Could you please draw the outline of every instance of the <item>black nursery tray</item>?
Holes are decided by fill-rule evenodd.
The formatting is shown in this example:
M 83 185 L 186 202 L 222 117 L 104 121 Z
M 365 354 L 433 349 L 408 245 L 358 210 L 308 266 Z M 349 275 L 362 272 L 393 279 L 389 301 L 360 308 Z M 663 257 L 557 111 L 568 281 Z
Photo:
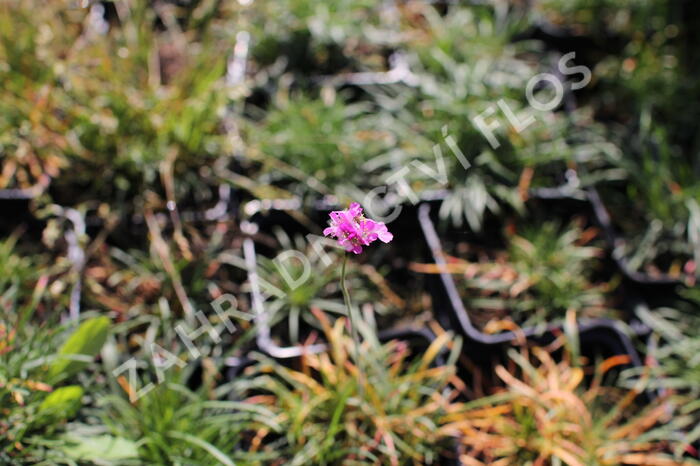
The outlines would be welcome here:
M 424 203 L 418 210 L 419 222 L 435 264 L 442 269 L 433 281 L 430 292 L 433 299 L 433 307 L 436 318 L 443 327 L 451 329 L 466 337 L 465 347 L 476 360 L 481 356 L 485 357 L 489 355 L 488 347 L 499 345 L 516 343 L 523 338 L 532 339 L 542 342 L 553 340 L 557 334 L 564 332 L 564 323 L 550 323 L 544 326 L 526 327 L 517 332 L 507 331 L 495 334 L 484 333 L 473 324 L 461 298 L 452 275 L 447 270 L 446 261 L 441 244 L 430 216 L 430 206 Z M 625 324 L 621 321 L 605 318 L 588 319 L 580 318 L 577 322 L 581 344 L 595 346 L 610 354 L 626 354 L 630 357 L 631 365 L 641 366 L 641 360 L 632 342 L 632 338 L 650 334 L 650 329 L 640 322 Z
M 299 357 L 303 355 L 323 352 L 329 350 L 326 343 L 318 343 L 310 345 L 301 345 L 279 346 L 273 341 L 268 317 L 264 309 L 260 284 L 257 269 L 255 246 L 252 239 L 248 238 L 243 243 L 244 253 L 251 291 L 252 308 L 255 316 L 254 320 L 256 327 L 256 341 L 257 349 L 269 356 L 279 360 Z M 378 338 L 381 342 L 385 342 L 396 339 L 413 343 L 417 347 L 427 347 L 435 339 L 435 335 L 426 328 L 415 328 L 407 327 L 387 329 L 378 332 Z M 444 355 L 440 354 L 435 361 L 441 364 Z

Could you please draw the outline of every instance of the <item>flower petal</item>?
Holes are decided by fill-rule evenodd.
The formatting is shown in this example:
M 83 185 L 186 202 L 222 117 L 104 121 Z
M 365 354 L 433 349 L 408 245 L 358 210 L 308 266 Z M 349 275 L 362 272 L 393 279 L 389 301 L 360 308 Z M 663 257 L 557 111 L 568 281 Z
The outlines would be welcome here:
M 338 240 L 338 244 L 346 250 L 358 254 L 362 252 L 363 246 L 367 246 L 378 239 L 385 243 L 389 242 L 393 239 L 393 235 L 389 232 L 386 226 L 383 222 L 377 222 L 370 219 L 366 219 L 363 214 L 363 209 L 359 203 L 353 201 L 347 210 L 335 211 L 330 212 L 330 225 L 322 231 L 324 235 L 334 237 Z

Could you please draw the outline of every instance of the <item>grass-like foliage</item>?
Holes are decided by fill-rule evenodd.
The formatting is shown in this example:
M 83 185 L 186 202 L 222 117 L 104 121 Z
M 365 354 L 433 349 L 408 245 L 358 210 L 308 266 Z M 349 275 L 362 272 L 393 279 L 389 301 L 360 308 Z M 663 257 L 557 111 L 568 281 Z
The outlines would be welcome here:
M 123 397 L 111 396 L 103 399 L 106 426 L 115 438 L 130 440 L 137 448 L 139 464 L 173 464 L 177 463 L 197 465 L 218 464 L 230 465 L 239 464 L 257 464 L 268 455 L 255 454 L 256 432 L 280 431 L 280 427 L 275 420 L 272 410 L 260 405 L 225 399 L 225 385 L 216 390 L 205 387 L 198 391 L 193 391 L 186 386 L 170 380 L 160 385 L 133 404 Z
M 507 237 L 504 249 L 493 250 L 469 247 L 465 244 L 458 244 L 459 256 L 451 259 L 446 269 L 433 264 L 414 264 L 414 270 L 430 273 L 448 272 L 454 274 L 463 296 L 466 308 L 475 324 L 487 332 L 497 331 L 501 326 L 499 322 L 506 318 L 521 326 L 541 325 L 546 322 L 562 321 L 567 310 L 574 310 L 581 317 L 595 317 L 616 315 L 612 308 L 614 301 L 613 291 L 615 280 L 600 284 L 595 276 L 601 264 L 602 249 L 593 245 L 597 232 L 595 228 L 583 229 L 576 221 L 564 227 L 556 223 L 547 222 L 537 225 L 525 225 L 521 231 Z
M 650 364 L 642 370 L 652 375 L 648 386 L 671 397 L 679 407 L 679 415 L 673 425 L 682 440 L 674 452 L 680 457 L 684 451 L 694 450 L 700 437 L 700 404 L 698 398 L 700 387 L 700 340 L 695 331 L 697 324 L 697 301 L 688 308 L 688 304 L 679 306 L 683 311 L 667 308 L 642 311 L 642 319 L 658 332 L 651 337 L 653 343 L 650 347 L 649 360 Z M 641 370 L 629 370 L 626 374 L 632 382 L 640 375 Z M 685 433 L 681 433 L 686 425 Z
M 275 420 L 283 426 L 285 445 L 283 452 L 284 464 L 439 464 L 440 453 L 449 453 L 449 438 L 441 433 L 442 419 L 457 395 L 459 385 L 452 362 L 459 349 L 459 344 L 453 346 L 451 359 L 438 364 L 436 358 L 447 349 L 450 339 L 449 333 L 441 334 L 423 353 L 415 353 L 406 344 L 397 341 L 381 344 L 367 327 L 362 329 L 364 340 L 360 349 L 360 361 L 354 359 L 355 351 L 344 318 L 338 319 L 331 328 L 329 321 L 319 314 L 329 345 L 329 352 L 303 356 L 299 371 L 268 361 L 258 364 L 251 388 L 261 393 L 251 399 L 265 404 L 276 413 Z
M 667 453 L 669 446 L 667 432 L 659 427 L 670 420 L 669 406 L 661 400 L 641 409 L 635 402 L 640 394 L 640 387 L 627 391 L 604 385 L 603 380 L 608 370 L 628 362 L 627 356 L 616 356 L 596 364 L 587 378 L 586 368 L 575 365 L 567 358 L 557 363 L 546 349 L 535 347 L 530 350 L 510 351 L 509 355 L 515 367 L 498 366 L 495 371 L 505 384 L 504 400 L 496 401 L 489 407 L 465 415 L 459 411 L 450 415 L 456 429 L 462 433 L 461 441 L 467 449 L 463 462 L 470 465 L 495 464 L 566 464 L 572 466 L 633 464 L 644 465 L 675 465 L 681 464 Z

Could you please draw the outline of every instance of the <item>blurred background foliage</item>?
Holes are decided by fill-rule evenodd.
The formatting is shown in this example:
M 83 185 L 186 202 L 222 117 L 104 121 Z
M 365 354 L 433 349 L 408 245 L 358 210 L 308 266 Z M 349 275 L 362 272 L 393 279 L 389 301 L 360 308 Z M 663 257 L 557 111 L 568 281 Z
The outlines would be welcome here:
M 0 230 L 0 462 L 10 464 L 442 464 L 681 464 L 697 457 L 700 415 L 696 326 L 700 301 L 700 141 L 698 134 L 700 4 L 691 0 L 380 1 L 376 0 L 119 0 L 0 1 L 0 201 L 4 209 Z M 431 263 L 410 207 L 420 200 L 431 201 L 449 265 L 471 319 L 482 333 L 562 322 L 567 318 L 612 318 L 650 328 L 648 336 L 635 342 L 647 361 L 631 368 L 627 359 L 582 359 L 561 336 L 545 350 L 494 351 L 494 367 L 476 367 L 456 337 L 435 325 L 429 282 L 442 269 Z M 326 211 L 380 188 L 385 208 L 404 207 L 404 215 L 389 225 L 396 241 L 363 254 L 348 270 L 353 299 L 367 321 L 359 361 L 347 335 L 337 265 L 341 255 L 327 246 L 323 256 L 305 233 L 321 234 Z M 232 332 L 211 303 L 218 299 L 248 313 L 264 309 L 272 342 L 282 346 L 328 341 L 328 350 L 280 361 L 262 353 L 256 320 L 237 319 Z M 525 93 L 530 78 L 549 72 L 566 84 L 561 103 L 546 113 L 532 108 Z M 311 279 L 294 288 L 283 278 L 305 273 L 293 260 L 282 266 L 272 258 L 293 247 L 311 259 Z M 431 329 L 432 343 L 377 338 L 378 330 Z M 559 61 L 573 51 L 567 66 L 584 65 L 592 72 L 589 84 L 574 91 L 580 73 L 566 74 Z M 487 111 L 498 147 L 490 143 L 473 121 Z M 533 89 L 539 102 L 552 98 L 551 85 Z M 129 398 L 150 382 L 156 387 L 136 401 Z M 531 125 L 518 132 L 508 111 Z M 220 337 L 195 332 L 205 321 Z M 197 342 L 196 358 L 181 332 Z M 410 192 L 395 183 L 399 172 Z

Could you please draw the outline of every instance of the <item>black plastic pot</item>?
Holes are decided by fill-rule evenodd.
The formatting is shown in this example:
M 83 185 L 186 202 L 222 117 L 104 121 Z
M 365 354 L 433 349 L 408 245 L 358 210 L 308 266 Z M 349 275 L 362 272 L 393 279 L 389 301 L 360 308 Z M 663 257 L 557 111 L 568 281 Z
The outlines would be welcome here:
M 328 347 L 324 342 L 311 345 L 303 345 L 279 346 L 271 340 L 271 329 L 269 325 L 269 319 L 264 309 L 257 268 L 255 246 L 252 238 L 245 238 L 243 245 L 244 254 L 251 290 L 251 298 L 255 324 L 257 329 L 256 342 L 257 348 L 265 354 L 276 359 L 286 359 L 299 357 L 305 354 L 312 354 L 327 351 Z M 377 336 L 380 341 L 385 342 L 395 339 L 417 343 L 421 341 L 427 347 L 435 338 L 434 334 L 426 328 L 413 328 L 408 327 L 380 331 Z M 439 364 L 444 363 L 444 355 L 440 354 L 436 360 Z
M 445 271 L 434 278 L 430 291 L 433 301 L 433 307 L 436 319 L 445 327 L 453 330 L 466 337 L 465 349 L 473 360 L 481 362 L 492 353 L 490 349 L 496 345 L 513 344 L 524 338 L 545 342 L 551 341 L 564 331 L 563 324 L 548 324 L 544 326 L 524 328 L 519 332 L 508 331 L 496 334 L 487 334 L 474 327 L 465 308 L 451 274 Z M 641 360 L 630 338 L 647 334 L 651 331 L 646 325 L 636 322 L 627 326 L 617 320 L 600 318 L 601 319 L 578 319 L 578 326 L 581 344 L 601 347 L 611 354 L 626 354 L 630 357 L 631 365 L 641 366 Z M 445 266 L 446 262 L 438 236 L 430 216 L 430 206 L 426 204 L 420 207 L 418 213 L 420 225 L 434 261 L 438 267 Z

